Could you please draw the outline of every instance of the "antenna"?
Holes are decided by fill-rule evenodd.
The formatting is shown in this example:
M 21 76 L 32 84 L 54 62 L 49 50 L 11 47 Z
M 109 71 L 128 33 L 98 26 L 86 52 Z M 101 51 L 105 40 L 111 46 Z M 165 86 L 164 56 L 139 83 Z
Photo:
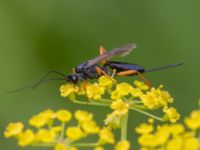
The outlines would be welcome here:
M 67 80 L 66 76 L 64 74 L 57 71 L 53 71 L 55 70 L 51 71 L 50 71 L 43 76 L 39 81 L 33 84 L 23 87 L 19 89 L 6 92 L 7 94 L 12 93 L 14 93 L 22 91 L 29 88 L 34 89 L 40 85 L 40 84 L 55 80 Z M 58 75 L 62 77 L 63 78 L 57 78 L 45 79 L 51 74 L 53 73 L 58 74 Z

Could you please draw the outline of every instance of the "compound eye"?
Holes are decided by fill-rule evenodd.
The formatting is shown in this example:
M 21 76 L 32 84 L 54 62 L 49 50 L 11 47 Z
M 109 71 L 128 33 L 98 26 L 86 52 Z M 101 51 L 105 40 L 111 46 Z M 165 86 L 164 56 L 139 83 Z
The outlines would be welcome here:
M 68 78 L 69 81 L 75 84 L 77 84 L 78 80 L 78 77 L 75 75 L 69 75 Z

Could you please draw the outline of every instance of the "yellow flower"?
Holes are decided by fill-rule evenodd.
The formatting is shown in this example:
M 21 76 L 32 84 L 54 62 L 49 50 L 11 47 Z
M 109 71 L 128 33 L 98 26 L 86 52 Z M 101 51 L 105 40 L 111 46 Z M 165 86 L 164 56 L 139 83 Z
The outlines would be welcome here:
M 100 86 L 108 88 L 111 88 L 116 81 L 112 78 L 107 76 L 101 76 L 98 80 Z
M 111 95 L 111 99 L 115 100 L 119 99 L 124 96 L 126 96 L 130 93 L 132 92 L 133 87 L 129 84 L 125 82 L 121 82 L 123 83 L 120 83 L 116 85 L 116 89 L 112 91 Z
M 190 117 L 186 117 L 184 121 L 185 121 L 185 124 L 191 129 L 196 130 L 200 128 L 200 110 L 195 110 L 191 113 Z
M 128 141 L 124 140 L 125 141 L 121 141 L 116 144 L 114 150 L 129 150 L 130 148 L 130 143 Z
M 160 107 L 163 107 L 168 105 L 168 103 L 172 103 L 173 101 L 173 99 L 167 91 L 163 91 L 161 88 L 163 87 L 161 85 L 158 89 L 152 88 L 151 91 L 150 91 L 145 94 L 141 96 L 141 99 L 145 106 L 149 109 L 156 109 Z
M 151 124 L 142 123 L 142 125 L 141 123 L 139 127 L 135 127 L 137 128 L 135 129 L 137 133 L 142 134 L 147 134 L 151 133 L 154 129 L 153 125 Z
M 92 121 L 87 121 L 83 122 L 81 126 L 82 126 L 83 130 L 88 134 L 97 134 L 98 133 L 100 129 L 97 125 L 96 122 Z
M 56 113 L 52 110 L 50 109 L 48 109 L 40 113 L 42 114 L 48 119 L 54 119 L 56 117 Z
M 5 133 L 4 131 L 4 135 L 6 138 L 18 135 L 21 133 L 24 127 L 23 123 L 19 122 L 15 122 L 17 123 L 9 123 L 7 127 L 6 128 Z
M 143 82 L 136 80 L 135 79 L 134 84 L 135 86 L 140 89 L 144 91 L 148 90 L 149 88 L 149 86 Z
M 86 93 L 88 98 L 92 99 L 97 100 L 101 99 L 101 94 L 102 96 L 105 92 L 105 90 L 103 86 L 102 88 L 99 84 L 93 83 L 95 84 L 90 84 L 86 86 Z
M 104 121 L 105 125 L 108 125 L 112 127 L 113 128 L 119 128 L 121 124 L 121 116 L 116 114 L 117 113 L 110 113 L 110 115 L 109 113 Z
M 68 149 L 70 150 L 77 150 L 79 149 L 73 146 Z
M 74 84 L 70 83 L 68 83 L 66 84 L 61 86 L 60 89 L 61 95 L 62 97 L 66 97 L 74 93 L 78 92 L 78 86 L 77 88 Z
M 163 110 L 164 113 L 165 111 L 166 115 L 165 114 L 164 119 L 168 120 L 169 118 L 170 122 L 175 123 L 178 119 L 179 121 L 180 115 L 175 108 L 171 107 L 169 108 L 165 107 Z
M 160 126 L 158 126 L 156 131 L 153 133 L 152 134 L 153 127 L 151 127 L 151 124 L 146 124 L 148 125 L 142 124 L 139 127 L 139 128 L 137 132 L 140 134 L 142 134 L 139 138 L 138 140 L 140 144 L 141 144 L 143 148 L 146 147 L 156 148 L 155 147 L 166 145 L 165 144 L 169 138 L 170 136 L 170 126 L 166 125 Z M 145 128 L 147 128 L 147 131 L 145 131 Z
M 171 127 L 168 125 L 164 125 L 162 126 L 158 126 L 156 132 L 154 133 L 155 139 L 155 145 L 158 146 L 164 145 L 166 143 L 170 136 Z
M 68 127 L 66 131 L 66 134 L 69 139 L 75 141 L 80 139 L 84 137 L 85 137 L 85 133 L 82 131 L 80 127 Z
M 42 112 L 37 115 L 33 116 L 29 121 L 29 124 L 38 128 L 39 128 L 49 123 L 50 123 L 51 120 L 55 117 L 55 113 L 51 110 L 47 110 L 43 112 Z
M 184 150 L 199 150 L 200 148 L 200 144 L 198 139 L 193 137 L 191 138 L 189 138 L 185 140 L 184 144 L 183 148 L 184 146 Z
M 40 130 L 36 133 L 36 137 L 35 140 L 41 142 L 46 143 L 53 142 L 54 141 L 56 137 L 56 132 L 55 134 L 54 130 L 49 129 L 51 130 L 43 129 L 38 129 Z
M 155 139 L 154 135 L 150 134 L 144 134 L 142 135 L 138 138 L 138 140 L 139 144 L 144 147 L 155 147 Z
M 57 111 L 56 115 L 58 119 L 59 120 L 63 122 L 67 122 L 71 120 L 72 116 L 71 112 L 66 110 L 60 110 L 58 111 Z
M 26 146 L 31 144 L 32 143 L 33 143 L 35 135 L 34 134 L 32 130 L 29 129 L 19 134 L 19 138 L 18 141 L 19 139 L 18 144 L 21 146 Z
M 155 109 L 161 106 L 160 105 L 160 104 L 158 100 L 151 92 L 147 92 L 147 93 L 141 96 L 141 99 L 144 105 L 145 106 L 149 109 Z
M 184 132 L 184 126 L 180 124 L 173 124 L 172 126 L 171 124 L 170 130 L 172 135 L 175 136 L 176 136 Z
M 167 142 L 166 150 L 183 150 L 183 146 L 182 148 L 183 144 L 183 139 L 182 141 L 181 137 L 178 136 L 174 138 Z M 189 148 L 188 150 L 190 150 Z
M 79 122 L 90 121 L 93 119 L 93 114 L 91 113 L 86 112 L 88 111 L 77 110 L 75 113 L 75 117 Z
M 50 128 L 52 129 L 51 130 L 56 133 L 60 132 L 61 130 L 61 126 L 54 126 Z
M 133 88 L 131 91 L 131 95 L 134 97 L 141 97 L 143 94 L 142 90 L 138 88 Z
M 97 147 L 95 147 L 94 150 L 104 150 L 104 148 L 99 146 Z
M 54 150 L 79 150 L 77 148 L 73 146 L 71 148 L 71 145 L 68 149 L 67 145 L 66 145 L 63 143 L 57 143 L 54 148 Z
M 114 113 L 116 113 L 118 115 L 124 115 L 128 113 L 129 108 L 129 104 L 125 102 L 120 99 L 119 100 L 113 101 L 111 105 L 111 108 L 115 110 Z
M 67 150 L 67 148 L 65 144 L 63 143 L 59 143 L 55 145 L 54 150 Z
M 111 99 L 116 100 L 121 98 L 120 92 L 116 91 L 118 90 L 113 90 L 111 94 Z
M 110 144 L 114 144 L 115 141 L 113 133 L 112 133 L 110 128 L 108 127 L 104 127 L 104 128 L 100 130 L 99 135 L 100 136 L 99 143 L 102 144 L 106 144 L 106 143 Z

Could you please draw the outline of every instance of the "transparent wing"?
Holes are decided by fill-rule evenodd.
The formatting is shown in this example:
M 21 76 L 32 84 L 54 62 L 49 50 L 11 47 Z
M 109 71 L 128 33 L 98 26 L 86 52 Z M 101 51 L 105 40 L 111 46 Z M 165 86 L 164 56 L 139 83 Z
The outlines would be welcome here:
M 120 56 L 125 56 L 129 54 L 132 50 L 136 48 L 136 44 L 134 43 L 130 43 L 123 46 L 119 47 L 118 47 L 106 52 L 101 55 L 87 61 L 87 65 L 84 67 L 86 68 L 94 65 L 99 62 L 105 60 L 113 58 L 111 57 Z

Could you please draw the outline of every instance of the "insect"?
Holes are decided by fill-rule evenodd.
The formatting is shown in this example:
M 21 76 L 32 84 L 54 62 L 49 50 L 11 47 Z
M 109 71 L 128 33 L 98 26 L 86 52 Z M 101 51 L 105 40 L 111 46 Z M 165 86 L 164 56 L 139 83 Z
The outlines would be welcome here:
M 40 81 L 36 83 L 20 89 L 8 92 L 9 93 L 17 92 L 23 90 L 27 88 L 31 88 L 33 89 L 35 88 L 42 83 L 43 83 L 54 80 L 64 80 L 68 82 L 70 82 L 74 84 L 78 84 L 81 81 L 85 81 L 91 79 L 96 79 L 103 75 L 112 76 L 126 76 L 139 75 L 144 81 L 144 82 L 150 86 L 150 83 L 146 80 L 142 74 L 148 72 L 156 71 L 165 69 L 179 66 L 183 64 L 183 63 L 172 64 L 156 68 L 146 70 L 145 68 L 139 65 L 135 64 L 122 62 L 114 61 L 110 61 L 111 58 L 118 56 L 125 56 L 129 54 L 132 50 L 136 49 L 136 44 L 132 43 L 130 43 L 123 46 L 115 48 L 109 51 L 105 51 L 105 49 L 104 48 L 100 48 L 100 55 L 94 58 L 84 62 L 78 65 L 73 69 L 73 73 L 69 75 L 66 75 L 57 71 L 51 71 L 46 74 Z M 46 79 L 51 73 L 54 73 L 60 76 L 62 77 L 60 78 L 56 78 Z

